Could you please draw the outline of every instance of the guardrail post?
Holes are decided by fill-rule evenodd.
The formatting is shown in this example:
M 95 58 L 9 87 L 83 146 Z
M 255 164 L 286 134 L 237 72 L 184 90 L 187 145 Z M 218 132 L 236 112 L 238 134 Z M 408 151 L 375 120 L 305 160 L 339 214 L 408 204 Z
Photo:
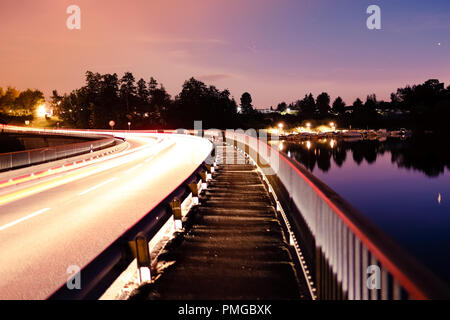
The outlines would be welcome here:
M 200 171 L 199 174 L 203 182 L 202 185 L 202 189 L 207 189 L 207 177 L 208 179 L 206 171 L 202 170 L 204 171 Z
M 150 267 L 151 263 L 150 254 L 147 238 L 141 233 L 136 236 L 135 240 L 136 256 L 139 275 L 139 279 L 140 283 L 151 281 L 151 274 Z
M 215 168 L 213 168 L 215 167 L 209 164 L 205 164 L 205 166 L 208 172 L 212 174 L 213 173 L 214 173 Z
M 170 206 L 174 217 L 175 229 L 176 230 L 181 230 L 182 228 L 182 218 L 181 205 L 181 201 L 177 198 L 176 198 L 170 202 Z
M 210 166 L 212 165 L 206 164 L 205 165 L 205 166 L 207 170 L 207 180 L 211 180 L 212 179 L 212 175 L 214 171 L 214 167 Z
M 188 186 L 192 193 L 193 197 L 193 203 L 194 205 L 198 205 L 199 203 L 199 199 L 198 184 L 196 183 L 190 183 Z

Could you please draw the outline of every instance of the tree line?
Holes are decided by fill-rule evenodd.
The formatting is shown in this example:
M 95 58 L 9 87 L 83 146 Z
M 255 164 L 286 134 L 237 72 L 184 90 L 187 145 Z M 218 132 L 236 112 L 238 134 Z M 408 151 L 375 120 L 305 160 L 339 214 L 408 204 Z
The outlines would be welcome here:
M 390 95 L 390 101 L 379 101 L 375 94 L 368 95 L 364 103 L 359 97 L 350 105 L 346 104 L 339 95 L 331 104 L 330 94 L 324 92 L 315 97 L 310 93 L 305 95 L 303 99 L 287 104 L 283 102 L 276 107 L 277 112 L 284 112 L 289 109 L 297 111 L 297 117 L 290 120 L 295 123 L 299 121 L 333 119 L 341 126 L 350 126 L 362 128 L 373 128 L 405 126 L 420 131 L 432 130 L 438 132 L 447 131 L 450 126 L 450 86 L 446 86 L 437 79 L 430 79 L 421 84 L 400 88 Z
M 183 83 L 180 93 L 173 97 L 167 92 L 163 84 L 151 76 L 147 81 L 141 78 L 137 82 L 132 72 L 126 72 L 120 79 L 117 74 L 103 74 L 87 71 L 85 85 L 67 94 L 60 95 L 55 89 L 50 99 L 54 113 L 62 120 L 65 126 L 80 128 L 109 128 L 109 121 L 114 120 L 117 129 L 127 129 L 130 122 L 132 129 L 159 129 L 192 128 L 195 120 L 203 120 L 203 128 L 257 128 L 264 128 L 275 125 L 278 121 L 283 121 L 288 125 L 296 126 L 305 121 L 324 123 L 334 120 L 338 127 L 367 128 L 410 128 L 420 132 L 431 130 L 438 133 L 447 132 L 450 125 L 450 87 L 433 78 L 421 84 L 397 89 L 390 97 L 390 101 L 379 101 L 375 94 L 368 95 L 364 102 L 359 98 L 349 105 L 339 96 L 331 102 L 330 94 L 323 92 L 315 98 L 312 93 L 306 94 L 304 98 L 288 104 L 283 102 L 278 105 L 272 114 L 263 114 L 254 109 L 251 94 L 245 91 L 237 102 L 228 89 L 220 90 L 212 85 L 208 85 L 194 78 L 190 78 Z M 0 88 L 0 115 L 15 116 L 32 116 L 35 112 L 36 107 L 44 102 L 42 91 L 29 89 L 21 92 L 11 86 L 5 89 Z
M 11 116 L 32 116 L 35 112 L 37 106 L 45 102 L 44 94 L 40 91 L 35 89 L 28 89 L 24 91 L 20 91 L 13 87 L 9 86 L 6 89 L 6 90 L 0 87 L 0 113 Z
M 187 128 L 192 128 L 195 120 L 202 120 L 204 128 L 214 128 L 223 129 L 235 126 L 252 115 L 258 118 L 257 114 L 253 108 L 251 95 L 247 92 L 243 94 L 239 106 L 228 89 L 220 90 L 213 86 L 192 78 L 185 81 L 179 94 L 172 98 L 161 83 L 152 77 L 147 81 L 142 78 L 137 81 L 131 72 L 126 72 L 120 79 L 117 74 L 101 74 L 88 71 L 86 75 L 86 82 L 84 86 L 67 94 L 61 95 L 55 90 L 52 95 L 51 102 L 58 116 L 70 126 L 82 128 L 108 128 L 112 119 L 116 124 L 116 128 L 128 128 L 128 124 L 136 129 Z

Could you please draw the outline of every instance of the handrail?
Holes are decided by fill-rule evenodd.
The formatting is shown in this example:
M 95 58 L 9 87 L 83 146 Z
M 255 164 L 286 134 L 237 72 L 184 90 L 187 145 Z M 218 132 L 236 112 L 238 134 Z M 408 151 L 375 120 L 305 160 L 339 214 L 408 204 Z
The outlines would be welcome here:
M 94 135 L 90 134 L 89 137 L 98 140 L 93 140 L 82 142 L 41 148 L 5 153 L 0 153 L 0 171 L 9 170 L 47 162 L 91 152 L 106 148 L 115 144 L 115 138 L 109 135 Z M 30 132 L 25 129 L 23 130 L 19 130 L 15 127 L 7 127 L 3 126 L 3 131 L 14 132 L 20 132 L 37 133 L 45 135 L 63 135 L 76 137 L 80 136 L 84 137 L 87 135 L 82 135 L 71 133 L 58 132 L 58 133 L 46 131 L 38 131 L 34 130 Z
M 450 297 L 449 288 L 418 261 L 405 252 L 399 245 L 373 224 L 361 213 L 296 161 L 285 156 L 264 142 L 248 135 L 232 132 L 226 132 L 226 140 L 241 146 L 260 166 L 270 166 L 272 173 L 280 180 L 290 199 L 287 205 L 291 214 L 294 212 L 300 215 L 308 230 L 297 230 L 301 233 L 311 233 L 314 239 L 315 253 L 315 261 L 309 261 L 310 265 L 315 265 L 315 276 L 320 298 L 377 299 L 400 299 L 404 298 L 423 299 L 438 299 Z M 379 290 L 370 290 L 367 285 L 367 271 L 370 266 L 378 266 L 381 273 Z

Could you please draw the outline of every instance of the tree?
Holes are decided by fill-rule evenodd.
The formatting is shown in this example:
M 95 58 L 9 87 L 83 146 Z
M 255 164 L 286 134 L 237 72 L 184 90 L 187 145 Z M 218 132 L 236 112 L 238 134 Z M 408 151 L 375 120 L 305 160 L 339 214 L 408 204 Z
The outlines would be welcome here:
M 15 102 L 16 106 L 15 111 L 17 115 L 33 115 L 37 106 L 44 103 L 45 99 L 43 93 L 38 90 L 34 90 L 28 89 L 20 93 Z
M 319 96 L 318 94 L 316 101 L 317 107 L 321 116 L 327 116 L 330 109 L 330 97 L 326 92 L 322 92 Z
M 108 124 L 110 120 L 114 120 L 117 125 L 124 125 L 124 122 L 128 122 L 125 118 L 124 108 L 122 107 L 119 95 L 119 81 L 118 76 L 115 72 L 114 74 L 106 74 L 102 75 L 101 79 L 100 92 L 99 100 L 96 101 L 96 110 L 95 121 L 93 122 L 101 123 L 100 127 L 109 127 Z
M 345 109 L 346 105 L 345 103 L 340 96 L 338 96 L 333 103 L 333 112 L 337 113 L 337 114 L 341 115 L 345 114 Z
M 299 108 L 299 115 L 304 118 L 312 118 L 314 115 L 316 109 L 316 105 L 314 97 L 311 93 L 309 95 L 305 95 L 305 97 L 297 103 Z
M 130 112 L 132 108 L 130 107 L 134 101 L 134 98 L 136 94 L 137 89 L 135 83 L 135 79 L 132 73 L 130 72 L 125 72 L 124 76 L 120 79 L 120 91 L 121 97 L 125 103 L 126 107 L 126 112 L 128 113 Z
M 277 109 L 278 112 L 282 112 L 286 111 L 287 107 L 287 106 L 286 102 L 282 102 L 278 104 Z
M 149 91 L 150 99 L 150 109 L 153 115 L 153 119 L 157 122 L 161 122 L 162 118 L 168 114 L 171 104 L 172 104 L 171 97 L 167 92 L 163 84 L 160 84 L 158 88 L 153 89 Z
M 377 107 L 377 101 L 375 93 L 367 96 L 366 101 L 364 107 L 369 111 L 374 111 Z
M 149 103 L 149 91 L 147 88 L 147 84 L 145 80 L 141 78 L 137 83 L 137 89 L 138 111 L 144 112 L 148 111 Z
M 149 81 L 148 87 L 149 89 L 149 91 L 154 90 L 157 88 L 158 83 L 152 76 Z
M 361 109 L 363 107 L 363 103 L 361 99 L 359 98 L 358 98 L 354 101 L 353 106 L 353 107 L 355 111 Z
M 229 124 L 233 122 L 235 117 L 237 108 L 234 99 L 230 98 L 230 94 L 229 90 L 220 91 L 214 86 L 206 86 L 204 83 L 193 78 L 184 82 L 181 92 L 176 97 L 170 112 L 171 117 L 167 117 L 172 125 L 176 124 L 179 127 L 189 128 L 193 126 L 195 120 L 202 120 L 204 128 L 208 127 L 213 128 L 227 128 Z
M 251 95 L 247 92 L 244 92 L 242 95 L 240 100 L 241 104 L 240 103 L 241 109 L 243 114 L 250 114 L 254 111 L 253 108 L 252 103 L 252 99 Z
M 9 86 L 8 86 L 2 97 L 0 99 L 0 111 L 6 114 L 10 114 L 10 113 L 14 112 L 15 103 L 20 93 L 16 88 Z
M 409 86 L 397 89 L 397 96 L 399 100 L 399 108 L 409 112 L 413 123 L 416 128 L 421 131 L 426 130 L 434 130 L 444 134 L 448 134 L 448 129 L 450 122 L 450 102 L 449 91 L 445 89 L 444 83 L 439 82 L 437 79 L 431 79 L 420 85 Z
M 142 102 L 148 102 L 149 94 L 149 92 L 147 88 L 147 85 L 144 79 L 141 78 L 137 83 L 137 96 L 141 101 Z

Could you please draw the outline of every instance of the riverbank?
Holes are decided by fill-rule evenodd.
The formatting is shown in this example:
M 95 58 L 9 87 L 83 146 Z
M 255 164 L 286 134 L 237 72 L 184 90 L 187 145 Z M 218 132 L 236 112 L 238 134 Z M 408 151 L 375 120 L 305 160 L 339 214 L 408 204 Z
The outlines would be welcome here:
M 294 142 L 298 141 L 313 140 L 326 138 L 339 139 L 349 139 L 353 140 L 366 139 L 385 139 L 389 137 L 396 138 L 407 138 L 412 136 L 412 131 L 407 130 L 403 129 L 391 131 L 384 129 L 378 130 L 344 130 L 324 131 L 320 132 L 309 131 L 286 133 L 282 133 L 280 136 L 280 140 L 285 140 Z

